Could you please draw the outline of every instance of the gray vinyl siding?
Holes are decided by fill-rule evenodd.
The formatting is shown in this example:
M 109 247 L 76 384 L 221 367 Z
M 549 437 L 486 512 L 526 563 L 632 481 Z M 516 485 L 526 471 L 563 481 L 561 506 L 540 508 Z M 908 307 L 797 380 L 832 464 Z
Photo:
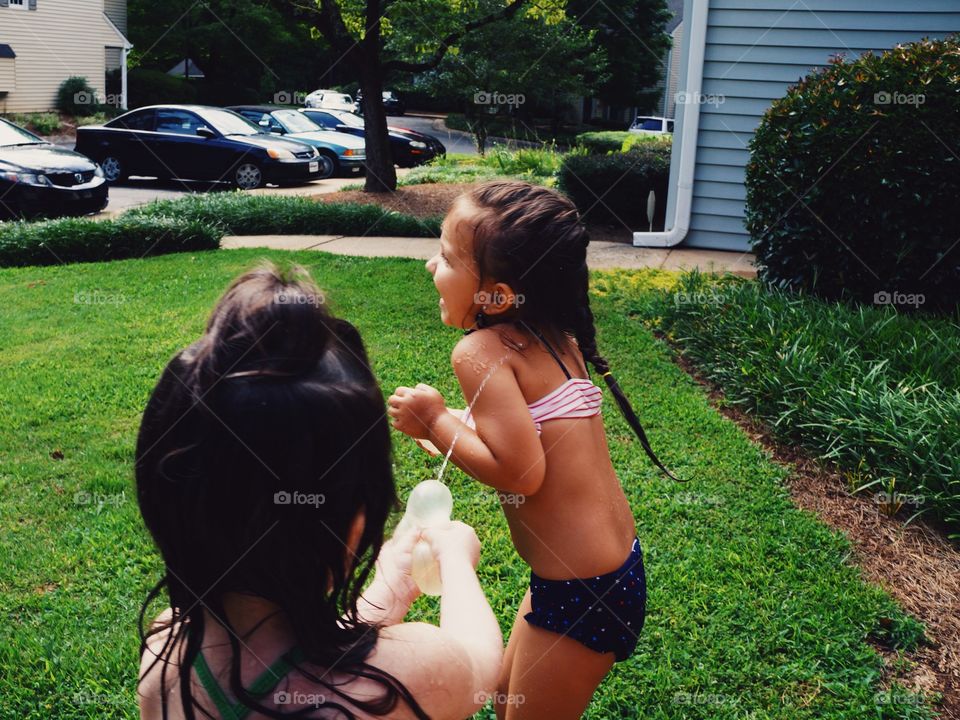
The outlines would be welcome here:
M 788 88 L 815 67 L 827 65 L 830 57 L 840 53 L 853 58 L 865 52 L 877 52 L 925 37 L 940 38 L 960 30 L 960 3 L 953 0 L 838 0 L 711 0 L 705 51 L 703 95 L 723 96 L 725 102 L 701 106 L 690 231 L 685 242 L 686 246 L 735 250 L 749 250 L 749 238 L 744 225 L 744 169 L 749 157 L 747 147 L 762 115 L 773 100 L 783 96 Z M 670 188 L 675 188 L 680 142 L 676 142 Z M 687 28 L 693 11 L 692 0 L 687 0 L 683 13 Z M 684 51 L 681 81 L 685 83 L 688 54 Z M 672 216 L 675 197 L 668 204 L 668 217 Z M 681 127 L 679 122 L 675 138 L 680 138 Z M 678 115 L 682 116 L 685 106 L 678 106 Z
M 127 35 L 127 0 L 103 0 L 103 11 L 124 35 Z

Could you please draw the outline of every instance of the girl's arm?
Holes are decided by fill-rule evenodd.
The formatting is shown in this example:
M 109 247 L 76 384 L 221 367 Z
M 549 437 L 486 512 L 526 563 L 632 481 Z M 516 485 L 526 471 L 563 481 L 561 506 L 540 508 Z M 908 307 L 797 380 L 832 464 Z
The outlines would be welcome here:
M 453 350 L 452 364 L 468 403 L 477 396 L 471 413 L 476 425 L 475 431 L 446 410 L 442 396 L 428 385 L 419 385 L 415 388 L 399 388 L 390 399 L 388 412 L 394 420 L 394 427 L 409 435 L 429 439 L 444 456 L 457 435 L 451 461 L 474 478 L 503 492 L 525 495 L 533 495 L 542 484 L 545 472 L 544 451 L 515 375 L 509 363 L 502 363 L 504 348 L 501 343 L 474 333 L 463 338 Z M 478 397 L 477 390 L 491 371 L 493 371 Z
M 368 623 L 389 626 L 402 622 L 414 600 L 421 594 L 411 576 L 411 551 L 418 537 L 418 532 L 412 531 L 386 541 L 383 545 L 376 562 L 374 578 L 358 600 L 357 609 L 359 617 Z

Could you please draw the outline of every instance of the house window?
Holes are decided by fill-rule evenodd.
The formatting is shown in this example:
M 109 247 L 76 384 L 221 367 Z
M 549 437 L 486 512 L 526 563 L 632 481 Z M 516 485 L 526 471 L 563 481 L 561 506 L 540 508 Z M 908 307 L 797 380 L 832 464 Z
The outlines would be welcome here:
M 27 0 L 9 0 L 9 7 L 11 8 L 24 10 L 28 9 Z

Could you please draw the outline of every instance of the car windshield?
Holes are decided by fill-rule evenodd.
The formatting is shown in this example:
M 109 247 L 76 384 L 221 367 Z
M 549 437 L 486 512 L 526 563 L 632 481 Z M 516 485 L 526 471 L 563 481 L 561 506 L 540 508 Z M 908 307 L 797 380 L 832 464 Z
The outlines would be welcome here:
M 313 132 L 324 129 L 304 114 L 297 111 L 289 110 L 282 110 L 272 113 L 276 120 L 283 124 L 288 132 L 292 133 Z
M 336 113 L 333 113 L 339 122 L 345 125 L 361 128 L 364 128 L 364 122 L 362 118 L 352 113 L 344 112 L 340 112 Z
M 7 146 L 31 144 L 45 144 L 45 141 L 29 132 L 6 122 L 0 121 L 0 146 Z
M 655 118 L 637 118 L 634 123 L 633 127 L 638 129 L 649 130 L 662 130 L 662 120 Z
M 253 135 L 263 133 L 263 128 L 234 112 L 220 109 L 204 109 L 200 114 L 203 120 L 223 135 Z

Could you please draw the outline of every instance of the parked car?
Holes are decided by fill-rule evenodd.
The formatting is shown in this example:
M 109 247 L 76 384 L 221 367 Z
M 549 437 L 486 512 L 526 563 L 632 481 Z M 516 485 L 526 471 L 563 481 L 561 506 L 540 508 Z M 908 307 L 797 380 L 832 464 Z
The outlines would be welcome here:
M 403 115 L 405 111 L 405 105 L 395 92 L 391 91 L 382 91 L 382 101 L 387 115 Z M 363 109 L 362 101 L 363 101 L 362 91 L 358 91 L 355 103 L 355 112 L 362 115 Z
M 446 148 L 437 138 L 410 129 L 388 126 L 389 137 L 394 161 L 399 167 L 413 167 L 425 163 L 438 156 L 445 156 Z M 356 114 L 334 110 L 322 110 L 303 109 L 299 111 L 324 128 L 365 138 L 364 120 Z
M 108 204 L 108 188 L 101 169 L 93 162 L 79 153 L 55 146 L 36 135 L 0 117 L 0 218 L 77 215 L 99 212 Z
M 630 132 L 645 134 L 672 134 L 674 130 L 674 119 L 654 116 L 637 116 L 629 128 Z
M 304 105 L 309 108 L 319 108 L 334 109 L 350 111 L 354 109 L 354 102 L 350 95 L 333 90 L 321 89 L 312 92 L 305 98 Z
M 365 144 L 363 139 L 351 134 L 324 129 L 307 115 L 289 108 L 263 105 L 259 106 L 233 106 L 229 109 L 240 114 L 266 131 L 315 147 L 319 153 L 321 179 L 362 169 L 365 161 Z
M 199 105 L 159 105 L 141 108 L 122 115 L 101 126 L 78 127 L 76 150 L 100 163 L 106 178 L 111 183 L 121 181 L 133 175 L 212 181 L 227 181 L 246 191 L 268 183 L 295 184 L 319 178 L 321 164 L 318 152 L 314 147 L 266 133 L 260 126 L 229 110 Z

